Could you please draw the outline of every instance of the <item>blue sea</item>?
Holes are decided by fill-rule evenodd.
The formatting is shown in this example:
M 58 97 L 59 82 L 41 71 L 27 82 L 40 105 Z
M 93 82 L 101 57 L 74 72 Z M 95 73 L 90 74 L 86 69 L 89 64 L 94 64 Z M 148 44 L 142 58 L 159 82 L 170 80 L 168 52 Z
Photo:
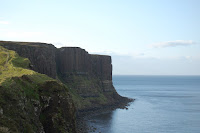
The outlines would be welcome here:
M 111 112 L 102 113 L 102 114 L 89 118 L 88 125 L 98 128 L 94 131 L 97 133 L 101 132 L 102 133 L 200 133 L 200 76 L 113 76 L 113 82 L 116 89 L 119 94 L 127 97 L 136 99 L 128 108 L 128 110 L 124 109 L 117 109 Z

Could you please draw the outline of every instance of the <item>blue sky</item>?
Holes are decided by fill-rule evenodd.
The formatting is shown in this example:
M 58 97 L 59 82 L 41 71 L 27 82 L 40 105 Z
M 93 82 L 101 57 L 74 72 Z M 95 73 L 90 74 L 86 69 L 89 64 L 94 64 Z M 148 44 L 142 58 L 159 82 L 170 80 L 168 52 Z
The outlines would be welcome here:
M 200 75 L 200 4 L 200 0 L 72 0 L 56 0 L 58 1 L 50 0 L 0 0 L 1 7 L 0 10 L 0 40 L 11 41 L 27 41 L 53 43 L 56 47 L 69 46 L 77 46 L 85 49 L 90 53 L 107 54 L 112 56 L 113 64 L 113 74 L 146 75 Z

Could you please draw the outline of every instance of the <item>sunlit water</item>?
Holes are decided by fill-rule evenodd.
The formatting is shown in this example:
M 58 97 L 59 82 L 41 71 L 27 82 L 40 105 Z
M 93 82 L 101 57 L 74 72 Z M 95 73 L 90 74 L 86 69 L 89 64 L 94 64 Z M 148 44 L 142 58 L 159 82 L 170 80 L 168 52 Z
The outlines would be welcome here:
M 118 109 L 114 111 L 106 113 L 90 118 L 88 124 L 97 128 L 95 132 L 108 133 L 200 133 L 200 76 L 114 76 L 113 79 L 114 85 L 117 91 L 120 95 L 136 99 L 128 108 L 128 110 L 122 109 Z

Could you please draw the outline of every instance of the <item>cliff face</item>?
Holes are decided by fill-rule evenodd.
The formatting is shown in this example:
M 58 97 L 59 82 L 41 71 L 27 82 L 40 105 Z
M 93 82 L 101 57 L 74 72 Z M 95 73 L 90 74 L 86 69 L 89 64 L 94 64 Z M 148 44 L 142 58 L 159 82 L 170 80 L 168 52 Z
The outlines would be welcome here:
M 52 45 L 51 44 L 37 43 L 16 42 L 10 42 L 0 41 L 0 45 L 10 50 L 14 50 L 15 51 L 21 56 L 27 58 L 31 61 L 31 69 L 40 73 L 45 74 L 53 78 L 56 78 L 56 67 L 55 56 L 55 52 L 56 48 Z
M 63 80 L 67 83 L 75 81 L 74 76 L 85 77 L 87 77 L 89 81 L 90 80 L 94 79 L 99 80 L 101 86 L 99 87 L 104 91 L 114 91 L 114 87 L 112 85 L 112 69 L 111 58 L 110 56 L 102 55 L 91 55 L 83 49 L 76 47 L 64 47 L 66 48 L 61 48 L 57 50 L 57 67 L 58 72 Z M 82 89 L 84 88 L 88 88 L 89 86 L 87 87 L 82 87 Z M 87 90 L 86 93 L 90 93 Z M 81 83 L 81 82 L 82 81 L 78 82 Z M 80 91 L 80 86 L 79 89 Z M 80 94 L 83 95 L 85 94 Z
M 116 104 L 121 98 L 118 94 L 113 86 L 112 79 L 112 67 L 111 58 L 110 56 L 102 55 L 92 55 L 87 52 L 83 49 L 76 47 L 65 47 L 57 50 L 56 59 L 57 63 L 57 67 L 58 73 L 60 80 L 67 84 L 68 86 L 74 90 L 77 95 L 78 93 L 79 98 L 74 99 L 75 102 L 77 106 L 78 110 L 89 110 L 93 108 L 100 108 L 104 106 Z
M 83 49 L 76 47 L 65 47 L 57 50 L 57 65 L 58 69 L 57 69 L 61 74 L 70 73 L 85 74 L 89 74 L 87 73 L 91 71 L 91 62 L 90 55 Z
M 101 79 L 102 83 L 102 88 L 104 92 L 115 91 L 115 90 L 112 83 L 112 67 L 111 58 L 110 56 L 100 55 L 91 55 L 92 61 L 92 66 L 93 70 L 92 71 L 96 77 L 99 77 Z
M 80 75 L 85 75 L 89 74 L 97 77 L 101 79 L 102 80 L 112 80 L 112 69 L 111 58 L 110 56 L 102 55 L 92 55 L 87 52 L 83 49 L 76 47 L 64 47 L 57 50 L 57 59 L 56 57 L 57 63 L 57 69 L 60 74 L 67 74 L 74 73 Z
M 91 55 L 92 61 L 92 68 L 93 68 L 92 72 L 98 77 L 103 80 L 112 80 L 112 65 L 111 58 L 110 56 L 102 55 Z
M 76 47 L 65 47 L 57 49 L 53 45 L 41 43 L 36 43 L 14 42 L 7 42 L 1 41 L 0 45 L 8 49 L 14 50 L 21 56 L 28 58 L 31 62 L 31 68 L 36 71 L 47 75 L 51 77 L 56 78 L 56 76 L 64 83 L 70 88 L 70 92 L 78 110 L 88 110 L 94 108 L 100 108 L 105 106 L 110 105 L 118 104 L 124 98 L 120 97 L 113 86 L 112 79 L 112 65 L 110 56 L 102 55 L 92 55 L 87 52 L 83 49 Z

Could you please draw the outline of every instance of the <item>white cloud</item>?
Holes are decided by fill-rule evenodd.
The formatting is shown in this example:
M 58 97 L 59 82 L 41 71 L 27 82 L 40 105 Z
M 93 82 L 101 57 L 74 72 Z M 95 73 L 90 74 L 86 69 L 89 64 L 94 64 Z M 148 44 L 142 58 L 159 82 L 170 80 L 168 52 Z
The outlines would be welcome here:
M 6 21 L 0 20 L 0 24 L 10 24 L 10 22 Z
M 169 47 L 182 46 L 188 46 L 196 44 L 198 44 L 198 43 L 191 40 L 175 40 L 177 41 L 173 41 L 161 42 L 153 44 L 150 46 L 157 48 Z

